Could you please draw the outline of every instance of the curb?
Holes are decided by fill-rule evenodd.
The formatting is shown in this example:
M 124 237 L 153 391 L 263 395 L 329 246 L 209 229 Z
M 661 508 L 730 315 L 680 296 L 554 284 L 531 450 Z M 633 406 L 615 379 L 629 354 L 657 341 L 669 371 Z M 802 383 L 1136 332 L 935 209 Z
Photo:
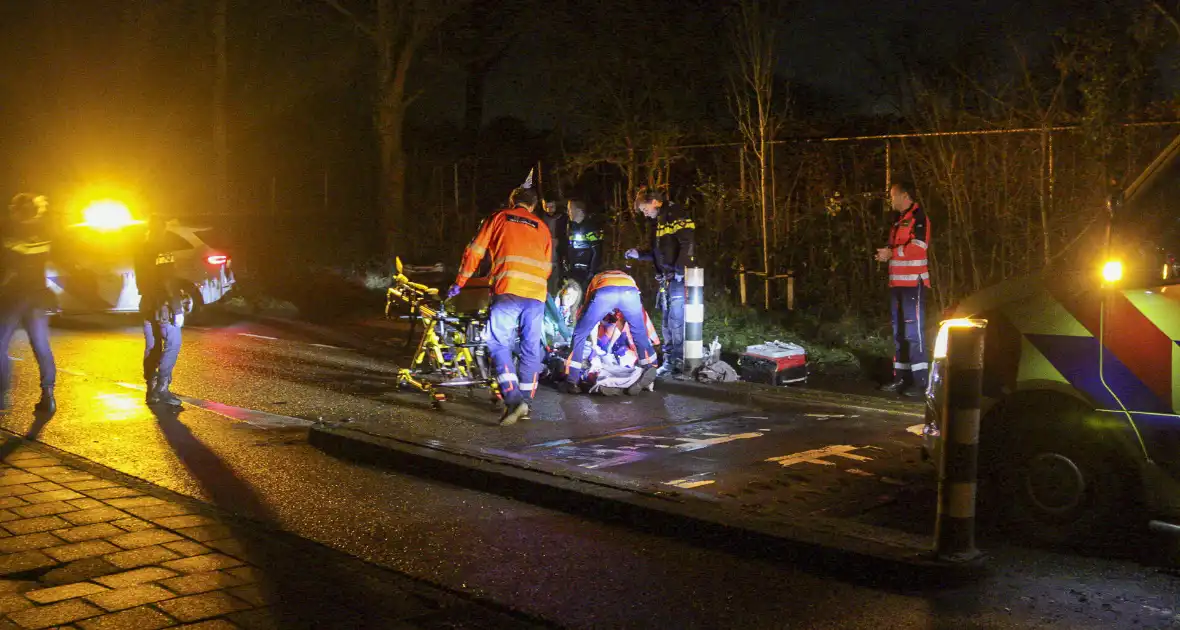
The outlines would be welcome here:
M 319 424 L 309 429 L 309 444 L 329 454 L 498 495 L 607 522 L 619 523 L 660 535 L 686 539 L 710 548 L 721 548 L 760 559 L 779 558 L 820 571 L 854 575 L 863 580 L 868 574 L 890 583 L 900 579 L 946 584 L 948 580 L 973 579 L 983 574 L 983 562 L 955 563 L 936 560 L 919 538 L 871 526 L 822 517 L 793 518 L 788 522 L 744 513 L 680 492 L 657 492 L 608 477 L 593 479 L 566 469 L 554 470 L 489 452 L 476 453 L 432 440 L 428 443 Z
M 664 379 L 657 382 L 656 388 L 669 393 L 760 408 L 766 408 L 790 404 L 828 404 L 847 408 L 898 415 L 911 416 L 918 419 L 925 419 L 925 404 L 895 401 L 856 394 L 846 394 L 822 390 L 775 388 L 742 382 L 717 385 L 701 383 L 689 380 Z

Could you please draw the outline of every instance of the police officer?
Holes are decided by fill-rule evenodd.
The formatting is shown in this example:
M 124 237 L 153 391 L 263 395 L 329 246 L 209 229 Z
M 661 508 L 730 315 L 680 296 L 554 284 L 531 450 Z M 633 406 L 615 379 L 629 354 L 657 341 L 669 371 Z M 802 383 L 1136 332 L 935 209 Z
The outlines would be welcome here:
M 566 239 L 568 219 L 564 212 L 559 212 L 557 201 L 543 201 L 542 208 L 535 213 L 543 221 L 549 230 L 551 241 L 551 260 L 553 272 L 549 277 L 547 284 L 547 291 L 549 296 L 556 296 L 560 291 L 562 276 L 561 270 L 566 266 L 563 257 L 566 250 L 564 243 Z
M 645 371 L 637 382 L 627 389 L 628 394 L 635 395 L 650 385 L 656 377 L 655 360 L 655 351 L 648 335 L 646 318 L 637 284 L 631 276 L 620 270 L 609 270 L 596 275 L 589 284 L 573 335 L 571 353 L 567 361 L 567 377 L 562 386 L 562 391 L 575 394 L 580 392 L 581 373 L 589 353 L 588 340 L 605 317 L 617 309 L 626 321 L 638 358 L 637 365 Z
M 923 210 L 912 197 L 914 189 L 910 182 L 899 182 L 892 185 L 890 192 L 891 205 L 896 217 L 890 231 L 888 246 L 877 250 L 876 261 L 889 263 L 890 310 L 895 344 L 894 381 L 880 387 L 884 391 L 892 391 L 908 397 L 919 397 L 925 394 L 929 365 L 926 355 L 924 334 L 926 299 L 930 286 L 928 263 L 929 221 Z
M 182 405 L 181 400 L 169 391 L 173 372 L 181 347 L 181 332 L 186 312 L 191 309 L 181 290 L 175 272 L 175 254 L 167 250 L 165 242 L 166 222 L 161 215 L 152 215 L 149 220 L 146 240 L 135 255 L 135 271 L 137 288 L 141 297 L 140 306 L 145 342 L 143 369 L 147 389 L 146 400 L 148 404 Z
M 44 196 L 26 193 L 15 195 L 10 204 L 8 221 L 3 233 L 3 276 L 0 291 L 0 396 L 4 409 L 10 408 L 10 395 L 12 376 L 11 361 L 8 357 L 11 340 L 17 329 L 23 327 L 29 339 L 40 373 L 41 397 L 35 408 L 38 412 L 51 414 L 56 411 L 55 392 L 56 368 L 49 340 L 48 310 L 54 306 L 46 281 L 46 265 L 50 252 L 51 233 L 53 229 L 48 212 L 48 202 Z
M 536 192 L 521 187 L 513 192 L 509 207 L 498 211 L 486 220 L 464 253 L 457 278 L 446 295 L 452 299 L 475 273 L 485 256 L 491 260 L 492 297 L 490 311 L 488 349 L 495 366 L 497 380 L 506 408 L 499 425 L 508 426 L 527 416 L 529 409 L 528 401 L 534 396 L 542 361 L 542 323 L 549 277 L 552 271 L 552 243 L 549 227 L 533 212 L 537 204 Z M 514 367 L 513 353 L 519 333 L 519 367 Z
M 669 201 L 663 192 L 643 189 L 636 200 L 636 210 L 657 224 L 649 248 L 642 250 L 633 248 L 625 252 L 625 257 L 631 259 L 649 260 L 653 262 L 661 294 L 657 301 L 662 313 L 662 336 L 665 342 L 665 359 L 658 372 L 661 376 L 680 371 L 683 363 L 685 293 L 684 278 L 685 268 L 693 263 L 695 224 L 679 204 Z
M 603 230 L 600 222 L 596 216 L 589 214 L 587 205 L 583 200 L 571 199 L 566 202 L 568 215 L 566 249 L 563 257 L 567 267 L 569 279 L 577 281 L 581 290 L 586 291 L 590 281 L 599 271 L 602 259 L 603 239 Z

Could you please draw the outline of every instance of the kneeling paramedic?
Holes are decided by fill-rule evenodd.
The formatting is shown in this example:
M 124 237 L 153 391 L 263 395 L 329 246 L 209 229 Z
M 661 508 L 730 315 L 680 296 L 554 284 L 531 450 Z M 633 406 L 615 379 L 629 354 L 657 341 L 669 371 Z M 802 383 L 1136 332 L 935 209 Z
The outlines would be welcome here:
M 571 354 L 567 360 L 567 377 L 561 388 L 567 393 L 579 393 L 581 377 L 585 361 L 590 357 L 588 339 L 605 317 L 617 309 L 628 323 L 638 356 L 637 365 L 644 369 L 643 376 L 626 392 L 633 395 L 640 392 L 654 381 L 656 374 L 655 362 L 656 354 L 647 332 L 645 315 L 639 290 L 633 278 L 622 271 L 610 270 L 594 276 L 589 284 L 572 338 Z
M 146 403 L 181 406 L 182 402 L 170 390 L 173 372 L 181 347 L 181 333 L 186 311 L 186 302 L 175 275 L 175 255 L 165 249 L 166 222 L 161 216 L 153 215 L 149 220 L 146 240 L 137 253 L 135 259 L 135 269 L 137 288 L 141 298 L 140 305 L 145 343 L 143 367 L 147 390 Z
M 533 212 L 538 201 L 534 190 L 521 188 L 513 191 L 509 208 L 499 210 L 484 222 L 478 234 L 465 250 L 457 277 L 447 294 L 448 299 L 456 296 L 475 273 L 485 256 L 491 259 L 491 294 L 488 349 L 495 366 L 497 379 L 506 407 L 500 426 L 508 426 L 527 416 L 529 409 L 528 401 L 533 397 L 542 365 L 542 327 L 549 277 L 552 271 L 552 246 L 550 229 Z M 513 350 L 519 332 L 519 368 L 514 367 Z

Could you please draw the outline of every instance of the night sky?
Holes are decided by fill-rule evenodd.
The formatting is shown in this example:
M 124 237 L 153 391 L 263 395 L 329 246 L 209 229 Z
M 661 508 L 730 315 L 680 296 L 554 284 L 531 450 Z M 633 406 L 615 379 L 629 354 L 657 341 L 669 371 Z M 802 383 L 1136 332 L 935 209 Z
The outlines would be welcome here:
M 35 188 L 66 196 L 85 183 L 104 179 L 159 193 L 176 205 L 198 206 L 208 193 L 206 173 L 211 145 L 212 43 L 207 0 L 8 0 L 0 3 L 0 55 L 7 64 L 0 76 L 0 136 L 5 140 L 0 175 L 8 189 Z M 239 195 L 260 204 L 273 178 L 285 183 L 291 196 L 311 195 L 326 171 L 372 176 L 371 52 L 344 19 L 315 0 L 231 0 L 231 146 Z M 575 137 L 603 105 L 587 101 L 579 56 L 588 48 L 610 54 L 597 71 L 643 74 L 632 66 L 629 51 L 659 50 L 658 64 L 681 67 L 674 84 L 658 86 L 666 99 L 658 106 L 687 104 L 674 114 L 689 122 L 717 123 L 727 117 L 723 80 L 729 63 L 720 3 L 708 0 L 656 0 L 620 4 L 627 14 L 604 14 L 601 3 L 558 0 L 523 5 L 502 27 L 520 33 L 487 75 L 484 122 L 511 117 L 536 131 L 558 128 Z M 876 0 L 800 0 L 789 4 L 781 28 L 780 75 L 806 106 L 800 114 L 830 119 L 867 114 L 896 114 L 901 57 L 946 60 L 1004 54 L 1010 37 L 1029 50 L 1044 50 L 1073 13 L 1064 0 Z M 464 67 L 454 52 L 461 37 L 443 30 L 430 39 L 415 64 L 414 89 L 422 91 L 406 122 L 426 145 L 453 143 L 464 112 Z M 672 51 L 662 35 L 672 29 L 689 34 L 694 46 Z M 361 199 L 372 192 L 358 181 L 344 191 Z

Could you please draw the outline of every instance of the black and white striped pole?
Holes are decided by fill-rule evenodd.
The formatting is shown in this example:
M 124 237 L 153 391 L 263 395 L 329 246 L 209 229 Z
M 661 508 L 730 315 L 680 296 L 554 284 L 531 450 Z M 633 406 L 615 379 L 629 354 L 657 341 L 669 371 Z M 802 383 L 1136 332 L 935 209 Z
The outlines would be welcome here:
M 685 271 L 685 297 L 684 366 L 686 373 L 690 373 L 703 364 L 703 331 L 704 309 L 704 269 L 697 267 L 687 267 Z
M 981 556 L 975 544 L 976 498 L 979 443 L 986 320 L 955 320 L 946 323 L 945 391 L 946 396 L 942 411 L 942 450 L 939 470 L 938 509 L 935 531 L 935 555 L 939 560 L 951 562 L 969 562 Z

